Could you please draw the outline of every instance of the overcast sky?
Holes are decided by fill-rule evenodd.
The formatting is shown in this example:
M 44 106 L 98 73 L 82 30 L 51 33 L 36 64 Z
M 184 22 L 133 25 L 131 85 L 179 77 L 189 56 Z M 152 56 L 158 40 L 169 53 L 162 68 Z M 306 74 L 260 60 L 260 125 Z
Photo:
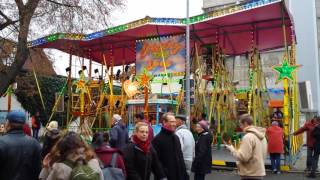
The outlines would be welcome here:
M 112 24 L 116 26 L 117 25 L 123 24 L 139 19 L 143 18 L 147 16 L 154 17 L 166 17 L 181 18 L 186 16 L 186 0 L 127 0 L 127 7 L 123 10 L 113 13 L 112 18 Z M 68 60 L 69 56 L 65 53 L 56 50 L 51 52 L 55 54 L 54 55 L 54 67 L 57 73 L 61 75 L 66 75 L 65 69 L 68 65 Z M 189 0 L 190 4 L 190 16 L 196 15 L 202 13 L 202 9 L 203 0 Z M 73 72 L 77 72 L 78 70 L 73 68 L 74 70 Z M 75 62 L 80 66 L 78 60 Z M 74 73 L 72 74 L 78 74 Z

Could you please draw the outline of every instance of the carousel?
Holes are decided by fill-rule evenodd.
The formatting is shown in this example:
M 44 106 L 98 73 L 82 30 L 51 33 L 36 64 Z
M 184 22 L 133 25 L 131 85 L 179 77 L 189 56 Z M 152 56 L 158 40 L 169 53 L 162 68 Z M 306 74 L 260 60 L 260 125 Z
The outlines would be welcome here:
M 283 58 L 281 64 L 274 66 L 274 70 L 280 74 L 277 81 L 283 83 L 283 116 L 282 121 L 288 146 L 287 150 L 288 164 L 292 163 L 302 144 L 302 136 L 292 137 L 289 134 L 298 128 L 299 120 L 298 93 L 296 75 L 297 64 L 295 58 L 295 36 L 292 21 L 284 2 L 280 0 L 254 0 L 244 3 L 191 17 L 187 19 L 146 17 L 142 19 L 89 34 L 57 33 L 29 42 L 29 48 L 53 48 L 70 54 L 69 65 L 66 69 L 68 76 L 66 83 L 60 94 L 69 97 L 67 103 L 68 114 L 65 122 L 70 125 L 78 119 L 76 124 L 80 127 L 79 133 L 89 134 L 97 130 L 106 130 L 111 127 L 110 118 L 114 114 L 120 114 L 128 125 L 131 131 L 134 125 L 134 114 L 143 112 L 146 120 L 152 124 L 156 134 L 161 128 L 161 115 L 166 112 L 172 112 L 176 114 L 185 114 L 186 104 L 185 91 L 191 91 L 191 115 L 190 119 L 199 120 L 202 115 L 209 121 L 215 134 L 215 143 L 219 148 L 224 142 L 239 143 L 239 137 L 236 131 L 237 127 L 237 116 L 246 112 L 253 116 L 255 125 L 267 127 L 270 114 L 268 104 L 270 97 L 261 61 L 261 54 L 274 49 L 283 48 Z M 244 88 L 239 88 L 232 72 L 234 68 L 227 65 L 227 58 L 244 55 L 248 62 L 248 86 Z M 84 59 L 90 62 L 88 67 L 84 66 L 77 72 L 80 78 L 76 78 L 71 67 L 75 60 L 83 63 Z M 186 90 L 185 81 L 185 67 L 188 62 L 191 66 L 191 88 Z M 186 26 L 190 26 L 190 49 L 186 49 Z M 114 85 L 119 85 L 121 90 L 120 95 L 114 95 Z M 100 64 L 100 69 L 92 69 L 92 61 Z M 190 61 L 186 58 L 187 51 L 191 52 Z M 51 113 L 56 113 L 54 107 Z

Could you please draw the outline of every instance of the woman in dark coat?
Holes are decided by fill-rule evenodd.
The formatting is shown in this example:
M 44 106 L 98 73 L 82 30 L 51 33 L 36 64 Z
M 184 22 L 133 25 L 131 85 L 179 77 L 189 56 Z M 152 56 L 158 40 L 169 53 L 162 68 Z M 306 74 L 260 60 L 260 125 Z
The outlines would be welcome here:
M 156 178 L 163 179 L 167 179 L 163 171 L 162 167 L 155 151 L 150 145 L 150 141 L 148 138 L 148 124 L 142 122 L 136 123 L 134 134 L 132 137 L 132 143 L 129 143 L 123 150 L 124 157 L 127 174 L 127 180 L 149 180 L 151 172 L 152 171 Z
M 198 139 L 195 146 L 195 157 L 192 166 L 192 170 L 195 174 L 194 176 L 194 180 L 203 180 L 205 179 L 205 175 L 211 173 L 212 159 L 211 145 L 212 141 L 212 137 L 210 133 L 209 132 L 209 127 L 207 121 L 201 120 L 203 121 L 198 122 L 196 128 L 196 130 L 198 134 Z

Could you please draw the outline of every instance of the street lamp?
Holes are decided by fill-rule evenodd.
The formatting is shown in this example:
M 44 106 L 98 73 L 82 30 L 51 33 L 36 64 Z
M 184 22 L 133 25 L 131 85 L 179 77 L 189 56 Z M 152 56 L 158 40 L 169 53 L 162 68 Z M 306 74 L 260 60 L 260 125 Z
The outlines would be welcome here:
M 190 37 L 189 20 L 189 0 L 186 0 L 186 37 L 186 71 L 185 75 L 186 79 L 186 110 L 187 124 L 189 128 L 191 127 L 190 120 L 190 110 L 191 112 L 190 105 Z

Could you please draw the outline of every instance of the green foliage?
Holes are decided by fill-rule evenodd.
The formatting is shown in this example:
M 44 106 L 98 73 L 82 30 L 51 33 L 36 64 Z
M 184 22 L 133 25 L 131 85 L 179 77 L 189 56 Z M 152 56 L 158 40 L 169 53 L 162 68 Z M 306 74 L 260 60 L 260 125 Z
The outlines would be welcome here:
M 17 77 L 18 87 L 16 91 L 15 90 L 15 94 L 18 100 L 22 105 L 23 108 L 32 114 L 38 111 L 40 112 L 42 118 L 42 124 L 45 125 L 48 120 L 50 116 L 55 103 L 55 93 L 61 91 L 66 81 L 66 77 L 58 76 L 39 76 L 38 78 L 39 84 L 43 98 L 45 107 L 45 111 L 43 108 L 38 90 L 34 76 L 31 74 L 27 74 L 18 78 Z M 52 119 L 60 122 L 61 125 L 64 116 L 65 118 L 67 113 L 55 113 Z

